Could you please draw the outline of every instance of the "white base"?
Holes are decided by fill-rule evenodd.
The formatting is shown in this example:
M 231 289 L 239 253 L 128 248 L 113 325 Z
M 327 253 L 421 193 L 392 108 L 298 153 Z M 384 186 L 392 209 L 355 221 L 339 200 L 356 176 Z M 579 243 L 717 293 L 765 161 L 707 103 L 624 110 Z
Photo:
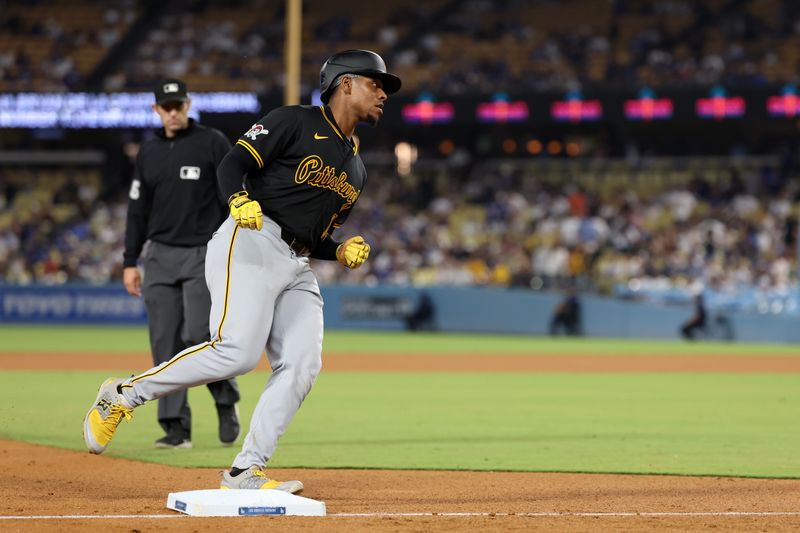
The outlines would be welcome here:
M 257 489 L 251 490 L 230 490 L 214 489 L 212 490 L 200 490 L 169 493 L 166 508 L 193 516 L 250 516 L 261 515 L 284 516 L 326 516 L 326 503 L 276 490 Z

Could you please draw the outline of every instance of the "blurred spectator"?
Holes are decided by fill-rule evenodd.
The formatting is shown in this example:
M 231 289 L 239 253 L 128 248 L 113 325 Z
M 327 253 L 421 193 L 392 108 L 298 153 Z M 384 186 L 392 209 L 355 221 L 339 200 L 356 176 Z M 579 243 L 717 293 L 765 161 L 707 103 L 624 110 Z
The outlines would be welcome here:
M 549 328 L 550 335 L 556 336 L 562 328 L 566 336 L 576 336 L 580 335 L 582 330 L 581 315 L 581 307 L 575 289 L 569 289 L 566 293 L 563 299 L 555 308 L 552 315 Z
M 429 294 L 424 290 L 420 295 L 418 302 L 410 314 L 405 319 L 406 329 L 411 331 L 430 330 L 435 329 L 435 310 L 433 302 Z
M 691 318 L 681 326 L 681 333 L 684 338 L 688 340 L 695 340 L 697 331 L 704 330 L 707 325 L 707 311 L 703 295 L 703 289 L 697 286 L 693 291 L 694 292 L 693 301 L 694 312 Z

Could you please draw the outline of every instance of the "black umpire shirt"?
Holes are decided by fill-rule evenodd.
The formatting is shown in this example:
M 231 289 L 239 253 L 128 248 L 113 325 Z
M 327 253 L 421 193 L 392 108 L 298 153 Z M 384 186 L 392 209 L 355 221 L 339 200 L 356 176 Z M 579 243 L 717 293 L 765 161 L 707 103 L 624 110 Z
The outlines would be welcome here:
M 311 250 L 311 256 L 320 259 L 335 259 L 335 249 L 339 243 L 330 238 L 332 232 L 344 222 L 364 187 L 366 180 L 366 170 L 358 153 L 358 146 L 345 136 L 336 123 L 328 106 L 285 106 L 273 110 L 250 128 L 236 143 L 219 169 L 221 194 L 226 198 L 242 189 L 242 179 L 250 197 L 260 203 L 263 212 L 278 224 L 287 233 L 296 238 Z
M 230 148 L 230 143 L 220 131 L 197 124 L 190 118 L 189 128 L 179 131 L 173 139 L 167 139 L 163 128 L 157 131 L 157 136 L 142 144 L 137 160 L 130 190 L 125 241 L 124 267 L 135 266 L 145 241 L 149 239 L 166 245 L 192 247 L 205 245 L 228 214 L 228 209 L 219 192 L 216 171 L 218 165 Z

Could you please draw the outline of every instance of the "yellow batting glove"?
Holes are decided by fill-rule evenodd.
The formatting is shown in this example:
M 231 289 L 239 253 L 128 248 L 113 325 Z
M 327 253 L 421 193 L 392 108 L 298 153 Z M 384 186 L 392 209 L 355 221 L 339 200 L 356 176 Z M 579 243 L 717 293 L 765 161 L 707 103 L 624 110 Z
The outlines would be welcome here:
M 348 239 L 342 243 L 337 247 L 336 256 L 338 261 L 350 269 L 355 269 L 362 265 L 369 257 L 370 247 L 361 236 L 356 236 Z
M 250 199 L 246 191 L 240 191 L 231 196 L 229 200 L 230 213 L 238 226 L 247 229 L 261 230 L 263 225 L 262 211 L 260 205 L 257 201 Z

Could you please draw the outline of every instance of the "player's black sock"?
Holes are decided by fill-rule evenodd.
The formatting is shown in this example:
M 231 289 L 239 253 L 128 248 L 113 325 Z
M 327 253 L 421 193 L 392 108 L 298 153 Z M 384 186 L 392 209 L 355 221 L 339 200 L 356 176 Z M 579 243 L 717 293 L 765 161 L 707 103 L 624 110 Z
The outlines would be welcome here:
M 246 470 L 247 469 L 241 469 L 234 467 L 233 466 L 230 470 L 230 474 L 232 477 L 236 477 L 237 476 Z

